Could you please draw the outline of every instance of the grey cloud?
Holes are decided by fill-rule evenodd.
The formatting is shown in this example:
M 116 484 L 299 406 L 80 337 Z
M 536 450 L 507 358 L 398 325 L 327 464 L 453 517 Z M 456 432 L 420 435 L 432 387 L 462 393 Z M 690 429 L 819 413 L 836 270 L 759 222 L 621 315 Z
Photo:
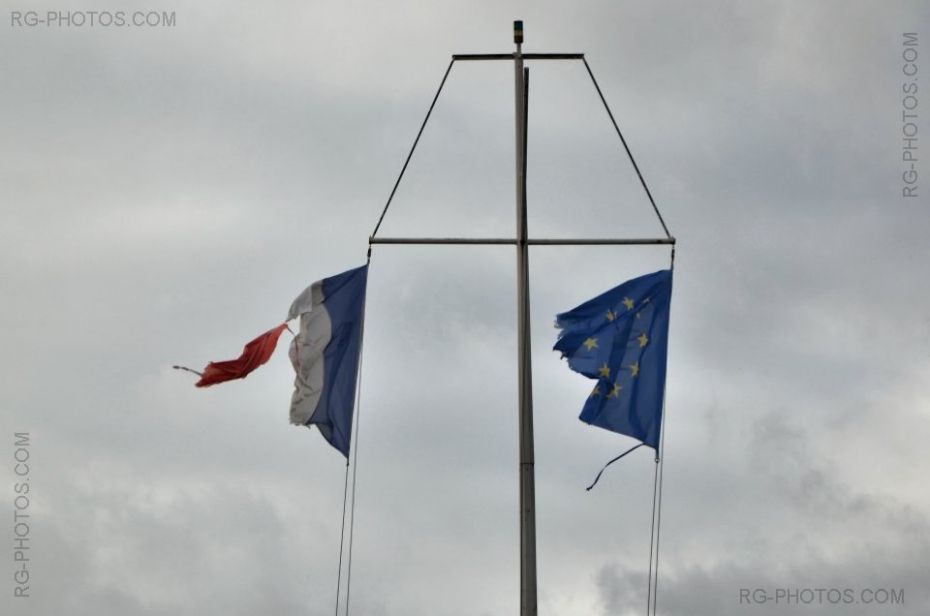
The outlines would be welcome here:
M 36 441 L 36 598 L 17 613 L 188 614 L 332 611 L 344 463 L 314 432 L 286 425 L 292 373 L 283 352 L 246 380 L 200 392 L 169 366 L 233 357 L 245 341 L 281 321 L 290 302 L 308 282 L 362 263 L 370 234 L 451 52 L 507 50 L 512 18 L 525 18 L 529 50 L 584 50 L 679 244 L 671 342 L 660 612 L 699 614 L 737 612 L 739 585 L 870 584 L 906 587 L 905 614 L 925 611 L 928 500 L 924 489 L 929 325 L 924 277 L 930 209 L 898 199 L 900 32 L 928 21 L 924 3 L 665 2 L 490 5 L 315 3 L 298 6 L 203 5 L 178 8 L 179 26 L 171 31 L 8 31 L 1 41 L 0 280 L 2 431 L 31 430 Z M 517 604 L 515 299 L 512 249 L 378 248 L 374 249 L 365 350 L 352 611 L 377 614 L 513 613 Z M 582 488 L 628 440 L 576 420 L 588 383 L 552 354 L 552 316 L 627 278 L 668 265 L 667 249 L 539 249 L 531 259 L 541 608 L 544 614 L 641 613 L 653 460 L 645 450 L 611 468 L 591 494 Z M 509 235 L 513 229 L 511 74 L 508 66 L 457 65 L 382 228 L 383 235 Z M 531 66 L 530 230 L 538 236 L 659 235 L 658 225 L 581 66 Z

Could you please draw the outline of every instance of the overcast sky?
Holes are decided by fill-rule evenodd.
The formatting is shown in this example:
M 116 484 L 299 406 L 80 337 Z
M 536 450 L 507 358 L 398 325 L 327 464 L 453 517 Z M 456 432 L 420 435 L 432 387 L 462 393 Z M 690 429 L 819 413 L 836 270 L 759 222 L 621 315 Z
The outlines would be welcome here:
M 316 433 L 287 423 L 293 374 L 284 348 L 250 378 L 203 390 L 170 366 L 234 358 L 247 340 L 283 321 L 291 301 L 308 283 L 364 263 L 367 240 L 452 53 L 512 51 L 512 19 L 526 20 L 526 51 L 585 52 L 678 244 L 670 339 L 659 597 L 661 615 L 850 614 L 924 615 L 930 611 L 930 396 L 929 167 L 920 161 L 920 198 L 902 198 L 902 32 L 918 32 L 920 152 L 927 152 L 928 3 L 913 1 L 673 2 L 316 2 L 82 3 L 82 10 L 175 11 L 174 27 L 13 26 L 12 12 L 77 10 L 59 1 L 0 0 L 0 341 L 0 554 L 2 613 L 77 616 L 326 615 L 334 612 L 345 460 Z M 363 368 L 351 613 L 378 616 L 504 616 L 519 607 L 515 261 L 512 247 L 376 247 L 371 265 Z M 668 266 L 667 248 L 532 248 L 531 273 L 540 614 L 564 616 L 644 614 L 653 462 L 644 448 L 609 469 L 594 492 L 583 490 L 603 463 L 632 444 L 631 439 L 582 424 L 577 417 L 591 384 L 554 354 L 553 316 L 631 277 Z M 380 235 L 506 236 L 513 233 L 513 66 L 503 63 L 456 64 Z M 528 182 L 529 234 L 538 237 L 660 237 L 661 230 L 580 63 L 531 63 Z M 740 589 L 904 589 L 904 605 L 740 605 Z M 14 598 L 15 432 L 29 432 L 30 598 Z

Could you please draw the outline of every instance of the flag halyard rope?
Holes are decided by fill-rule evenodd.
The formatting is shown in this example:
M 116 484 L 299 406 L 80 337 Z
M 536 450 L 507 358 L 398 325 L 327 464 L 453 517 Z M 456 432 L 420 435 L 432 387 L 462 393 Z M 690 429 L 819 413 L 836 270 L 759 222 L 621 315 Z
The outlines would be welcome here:
M 665 438 L 665 430 L 663 426 L 660 448 L 661 452 L 659 456 L 658 471 L 658 502 L 656 510 L 655 533 L 655 566 L 654 583 L 652 595 L 653 599 L 653 616 L 656 614 L 657 607 L 658 591 L 659 568 L 661 519 L 662 501 L 662 495 L 664 468 Z
M 335 600 L 335 616 L 339 615 L 339 607 L 341 587 L 343 557 L 344 551 L 346 512 L 347 508 L 348 485 L 349 473 L 349 462 L 347 458 L 346 464 L 344 488 L 340 542 L 336 591 Z
M 649 616 L 652 604 L 652 600 L 654 551 L 656 520 L 656 512 L 658 488 L 658 481 L 660 458 L 656 451 L 654 469 L 654 479 L 652 504 L 651 525 L 648 572 L 647 583 L 647 610 L 646 615 Z
M 364 355 L 365 318 L 367 307 L 367 291 L 362 310 L 363 315 L 360 333 L 359 360 L 359 367 L 356 388 L 356 410 L 353 425 L 355 435 L 351 442 L 352 464 L 352 479 L 348 551 L 347 562 L 346 585 L 345 615 L 348 616 L 349 612 L 351 587 L 355 519 L 357 475 L 359 443 L 361 406 L 361 389 Z M 369 245 L 368 263 L 370 266 L 371 258 Z M 349 470 L 347 457 L 347 465 L 346 469 L 347 477 Z M 345 498 L 344 494 L 344 509 L 345 507 Z
M 662 489 L 664 470 L 664 462 L 666 427 L 665 405 L 663 402 L 660 447 L 655 456 L 654 483 L 652 517 L 652 525 L 650 539 L 650 554 L 647 598 L 647 616 L 651 613 L 655 615 L 657 607 L 659 564 L 659 544 L 661 525 Z M 670 256 L 670 269 L 674 271 L 676 251 L 673 244 Z M 653 562 L 655 566 L 653 576 Z

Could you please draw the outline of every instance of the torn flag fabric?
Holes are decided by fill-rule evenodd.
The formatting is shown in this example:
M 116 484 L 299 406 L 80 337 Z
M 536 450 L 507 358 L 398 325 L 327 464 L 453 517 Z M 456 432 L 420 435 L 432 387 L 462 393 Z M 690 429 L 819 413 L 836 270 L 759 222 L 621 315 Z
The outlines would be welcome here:
M 671 270 L 661 270 L 628 281 L 558 316 L 555 324 L 561 330 L 554 350 L 559 350 L 571 369 L 597 381 L 582 410 L 580 419 L 589 424 L 630 436 L 658 451 L 665 385 L 672 276 Z
M 237 359 L 217 362 L 210 362 L 203 371 L 200 380 L 196 383 L 196 387 L 204 387 L 231 380 L 244 378 L 250 373 L 269 360 L 275 349 L 278 340 L 282 332 L 287 328 L 287 324 L 282 324 L 258 336 L 258 337 L 246 344 L 241 354 Z
M 294 300 L 288 315 L 288 320 L 300 317 L 299 331 L 291 344 L 289 355 L 296 374 L 290 410 L 290 422 L 296 425 L 316 425 L 326 440 L 348 458 L 350 446 L 353 411 L 361 345 L 368 266 L 366 265 L 313 283 Z

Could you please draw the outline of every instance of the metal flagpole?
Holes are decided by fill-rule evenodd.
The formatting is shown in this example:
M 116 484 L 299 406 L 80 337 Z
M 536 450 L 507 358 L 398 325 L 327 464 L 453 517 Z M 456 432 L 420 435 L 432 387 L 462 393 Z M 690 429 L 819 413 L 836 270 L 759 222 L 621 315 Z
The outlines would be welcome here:
M 583 60 L 593 81 L 594 78 L 582 53 L 522 53 L 523 21 L 514 21 L 515 52 L 507 54 L 454 54 L 434 99 L 420 129 L 422 133 L 453 64 L 457 61 L 513 61 L 515 82 L 515 152 L 516 238 L 447 238 L 377 237 L 378 230 L 407 167 L 405 163 L 369 240 L 369 256 L 373 244 L 436 245 L 512 245 L 516 247 L 517 263 L 519 470 L 520 544 L 521 580 L 521 616 L 537 616 L 537 591 L 534 456 L 528 254 L 528 246 L 601 245 L 675 245 L 677 240 L 669 234 L 628 147 L 596 82 L 595 86 L 647 194 L 666 233 L 665 238 L 592 238 L 588 239 L 528 238 L 527 226 L 526 171 L 528 100 L 528 70 L 524 66 L 524 60 Z M 407 158 L 408 163 L 419 140 L 419 133 Z
M 536 616 L 537 608 L 534 453 L 530 326 L 526 183 L 527 120 L 528 69 L 525 69 L 522 55 L 523 21 L 514 21 L 514 41 L 516 45 L 514 56 L 515 96 L 515 140 L 517 264 L 518 370 L 519 413 L 519 480 L 521 587 L 521 616 Z

